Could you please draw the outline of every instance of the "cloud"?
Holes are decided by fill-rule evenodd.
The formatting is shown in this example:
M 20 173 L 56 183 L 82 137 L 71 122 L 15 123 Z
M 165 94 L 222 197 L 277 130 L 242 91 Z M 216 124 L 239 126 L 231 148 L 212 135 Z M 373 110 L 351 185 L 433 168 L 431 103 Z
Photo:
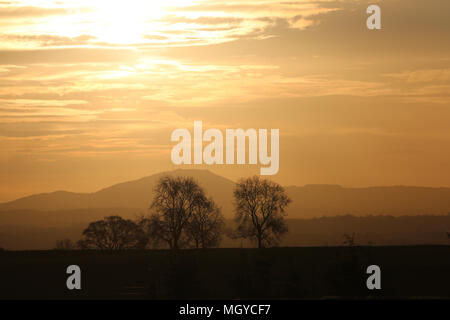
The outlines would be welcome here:
M 48 48 L 44 49 L 11 50 L 0 50 L 0 60 L 2 64 L 13 64 L 18 65 L 44 63 L 58 64 L 77 63 L 94 63 L 117 62 L 128 62 L 134 60 L 139 55 L 136 51 L 131 49 L 115 48 L 63 48 L 53 49 Z
M 58 107 L 72 105 L 82 105 L 86 104 L 86 101 L 80 100 L 45 100 L 23 99 L 0 99 L 0 104 L 5 105 L 20 105 L 26 107 L 32 107 L 36 106 L 45 107 Z
M 366 155 L 401 149 L 404 141 L 419 149 L 414 141 L 422 139 L 444 145 L 448 136 L 450 64 L 448 34 L 448 1 L 437 0 L 436 6 L 417 0 L 382 1 L 383 31 L 370 33 L 365 26 L 365 7 L 368 1 L 196 1 L 195 5 L 171 6 L 162 1 L 88 1 L 28 0 L 13 2 L 27 8 L 34 2 L 35 9 L 8 10 L 13 14 L 0 20 L 0 145 L 3 151 L 0 160 L 22 157 L 56 159 L 59 165 L 71 168 L 68 159 L 88 159 L 85 168 L 101 156 L 101 169 L 117 155 L 124 167 L 139 157 L 146 158 L 141 167 L 145 169 L 157 162 L 166 163 L 165 153 L 170 147 L 170 131 L 177 127 L 190 127 L 193 120 L 203 119 L 207 127 L 278 127 L 284 135 L 285 159 L 297 156 L 288 150 L 303 150 L 292 164 L 294 176 L 305 153 L 330 161 L 351 158 L 356 145 L 364 149 L 357 156 L 365 162 L 367 173 L 377 163 Z M 91 11 L 76 10 L 72 12 L 69 7 L 92 5 Z M 139 10 L 138 4 L 154 6 L 159 10 Z M 400 163 L 412 161 L 405 152 L 395 151 L 402 155 Z M 329 139 L 339 140 L 339 148 Z M 107 170 L 121 171 L 112 165 Z M 29 169 L 37 163 L 30 160 Z M 371 182 L 361 175 L 361 181 Z M 335 178 L 345 179 L 349 174 Z
M 58 15 L 65 15 L 71 13 L 70 9 L 62 8 L 46 8 L 42 7 L 22 6 L 13 7 L 0 7 L 0 19 L 6 19 L 10 20 L 23 18 L 38 17 L 42 17 Z
M 428 82 L 441 82 L 450 83 L 450 68 L 444 68 L 440 69 L 410 70 L 397 73 L 390 73 L 385 75 L 388 77 L 404 81 L 408 83 L 414 84 Z
M 159 19 L 166 24 L 184 23 L 188 24 L 205 25 L 224 25 L 222 24 L 231 25 L 236 25 L 241 23 L 245 20 L 243 18 L 229 17 L 216 17 L 202 16 L 195 18 L 191 18 L 183 16 L 169 15 Z
M 8 6 L 0 8 L 0 16 L 8 17 L 8 21 L 0 25 L 0 31 L 11 35 L 4 38 L 0 48 L 28 49 L 37 46 L 57 47 L 62 45 L 67 46 L 92 45 L 109 47 L 120 46 L 136 48 L 162 45 L 158 43 L 163 39 L 166 46 L 181 46 L 204 45 L 232 41 L 239 37 L 250 37 L 253 33 L 254 37 L 271 36 L 262 34 L 264 30 L 271 27 L 278 20 L 285 20 L 289 28 L 302 29 L 314 23 L 309 17 L 332 11 L 336 8 L 324 7 L 322 1 L 300 1 L 286 2 L 264 1 L 232 1 L 225 4 L 208 1 L 198 1 L 193 5 L 176 6 L 177 1 L 167 3 L 153 4 L 135 1 L 128 3 L 103 1 L 81 2 L 71 1 L 65 4 L 44 3 L 49 7 L 27 6 L 29 2 L 22 0 L 23 6 Z M 89 30 L 90 39 L 83 35 Z M 152 30 L 151 36 L 144 30 Z M 22 30 L 18 36 L 17 29 Z M 28 20 L 22 21 L 23 16 Z
M 76 46 L 85 45 L 91 43 L 96 37 L 89 35 L 82 35 L 74 37 L 68 37 L 53 35 L 26 35 L 8 34 L 4 34 L 0 36 L 3 41 L 28 42 L 35 43 L 40 46 L 45 47 L 68 46 Z

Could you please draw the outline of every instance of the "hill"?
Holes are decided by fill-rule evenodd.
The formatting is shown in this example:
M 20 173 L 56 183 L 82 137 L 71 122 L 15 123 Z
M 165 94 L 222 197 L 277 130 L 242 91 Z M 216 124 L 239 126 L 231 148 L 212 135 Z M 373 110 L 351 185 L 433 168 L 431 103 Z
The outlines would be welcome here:
M 350 214 L 359 216 L 364 215 L 389 215 L 393 216 L 416 215 L 425 215 L 429 214 L 444 215 L 450 212 L 450 188 L 438 188 L 407 186 L 402 186 L 355 188 L 345 188 L 340 186 L 330 185 L 307 185 L 303 187 L 287 187 L 286 189 L 293 202 L 289 209 L 290 218 L 309 218 L 327 216 L 345 215 Z
M 288 210 L 288 217 L 293 218 L 308 218 L 351 214 L 356 215 L 390 215 L 395 216 L 433 214 L 438 215 L 444 215 L 450 212 L 450 188 L 437 188 L 404 186 L 353 188 L 346 188 L 336 185 L 307 185 L 302 187 L 296 186 L 287 187 L 286 191 L 293 201 Z M 63 191 L 29 196 L 5 203 L 0 204 L 0 225 L 4 225 L 4 213 L 20 210 L 47 211 L 63 211 L 111 208 L 115 210 L 135 212 L 147 210 L 151 202 L 153 189 L 162 175 L 170 175 L 192 176 L 203 186 L 208 195 L 212 196 L 221 207 L 225 216 L 231 219 L 233 215 L 232 194 L 234 182 L 211 172 L 207 170 L 176 170 L 155 174 L 141 179 L 117 184 L 93 193 L 75 193 Z
M 25 197 L 9 202 L 0 204 L 0 211 L 32 210 L 45 211 L 58 211 L 111 208 L 120 209 L 131 209 L 145 211 L 148 209 L 153 197 L 152 193 L 159 179 L 165 175 L 169 175 L 190 176 L 194 177 L 205 190 L 207 194 L 213 196 L 216 202 L 222 207 L 225 212 L 231 212 L 231 201 L 232 190 L 234 183 L 230 180 L 214 174 L 206 170 L 176 170 L 169 172 L 163 172 L 136 180 L 120 183 L 103 189 L 93 193 L 75 193 L 63 191 L 58 191 L 50 193 L 38 194 Z

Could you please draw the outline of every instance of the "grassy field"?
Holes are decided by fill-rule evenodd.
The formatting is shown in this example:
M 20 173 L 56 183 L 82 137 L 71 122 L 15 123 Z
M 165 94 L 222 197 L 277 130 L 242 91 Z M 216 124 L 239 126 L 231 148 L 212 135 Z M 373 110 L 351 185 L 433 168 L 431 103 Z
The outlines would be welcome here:
M 285 299 L 341 297 L 352 298 L 380 297 L 385 298 L 450 298 L 450 246 L 405 246 L 401 247 L 318 247 L 255 249 L 222 249 L 170 251 L 166 250 L 113 252 L 87 251 L 34 251 L 0 252 L 0 299 L 47 299 L 51 298 L 64 299 Z M 82 272 L 82 291 L 69 291 L 66 287 L 66 267 L 73 264 L 80 265 Z M 381 266 L 381 290 L 371 291 L 366 288 L 366 267 L 373 264 Z

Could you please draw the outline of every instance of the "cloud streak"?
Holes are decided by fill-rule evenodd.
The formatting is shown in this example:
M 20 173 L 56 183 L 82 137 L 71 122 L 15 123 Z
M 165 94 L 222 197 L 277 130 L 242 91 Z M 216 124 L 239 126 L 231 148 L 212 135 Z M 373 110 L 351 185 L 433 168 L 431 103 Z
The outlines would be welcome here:
M 94 175 L 99 186 L 103 183 L 97 172 L 105 170 L 103 177 L 112 177 L 111 172 L 132 170 L 135 177 L 168 169 L 171 131 L 175 128 L 190 128 L 194 120 L 203 120 L 206 128 L 280 128 L 285 163 L 278 177 L 283 184 L 294 184 L 314 176 L 307 183 L 348 181 L 353 166 L 360 168 L 359 182 L 371 185 L 374 173 L 386 184 L 403 183 L 405 177 L 394 173 L 408 163 L 433 177 L 423 183 L 443 184 L 447 178 L 433 169 L 448 165 L 446 146 L 450 141 L 448 125 L 450 94 L 450 46 L 447 40 L 450 24 L 446 14 L 450 5 L 447 0 L 436 0 L 437 5 L 426 5 L 420 0 L 381 1 L 383 16 L 383 31 L 370 33 L 365 26 L 367 1 L 268 1 L 256 0 L 226 1 L 195 1 L 173 0 L 159 1 L 20 0 L 0 3 L 0 149 L 0 174 L 21 186 L 26 172 L 35 174 L 36 181 L 43 181 L 58 174 L 87 172 L 89 182 Z M 409 150 L 423 154 L 444 155 L 419 160 L 411 159 Z M 360 161 L 351 160 L 357 149 Z M 79 179 L 72 186 L 80 186 L 86 183 Z M 380 155 L 388 155 L 390 160 L 383 160 Z M 387 164 L 381 171 L 379 163 Z M 40 159 L 45 159 L 45 170 Z

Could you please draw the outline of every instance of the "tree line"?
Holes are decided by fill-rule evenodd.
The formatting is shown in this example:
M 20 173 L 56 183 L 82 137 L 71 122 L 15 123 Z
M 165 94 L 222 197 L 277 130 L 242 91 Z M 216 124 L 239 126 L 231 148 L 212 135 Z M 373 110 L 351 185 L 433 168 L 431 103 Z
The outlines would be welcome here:
M 177 177 L 165 176 L 159 180 L 154 191 L 154 197 L 150 207 L 150 215 L 142 216 L 135 220 L 125 219 L 119 216 L 110 216 L 98 221 L 90 223 L 82 234 L 83 238 L 76 243 L 68 239 L 57 241 L 56 248 L 62 250 L 81 249 L 120 250 L 156 248 L 180 249 L 185 248 L 207 248 L 219 246 L 223 235 L 227 235 L 232 238 L 239 238 L 248 239 L 256 243 L 258 248 L 277 245 L 283 236 L 288 230 L 285 218 L 285 211 L 291 200 L 286 194 L 284 188 L 275 182 L 256 176 L 239 180 L 236 184 L 233 192 L 234 200 L 236 228 L 232 230 L 225 228 L 225 221 L 220 208 L 211 197 L 207 197 L 205 192 L 192 177 Z

